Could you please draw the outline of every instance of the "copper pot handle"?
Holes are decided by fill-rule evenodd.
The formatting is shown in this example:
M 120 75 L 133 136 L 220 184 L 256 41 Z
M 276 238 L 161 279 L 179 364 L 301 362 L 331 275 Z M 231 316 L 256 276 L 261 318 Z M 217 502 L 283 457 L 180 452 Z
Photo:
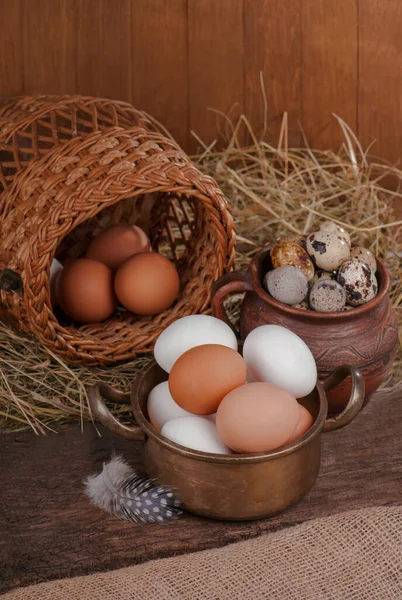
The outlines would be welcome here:
M 352 391 L 348 402 L 344 410 L 338 415 L 326 419 L 323 429 L 324 432 L 333 431 L 341 428 L 349 424 L 357 415 L 360 411 L 363 405 L 365 396 L 365 385 L 364 378 L 358 369 L 349 365 L 342 365 L 337 368 L 327 377 L 323 383 L 324 390 L 328 391 L 334 388 L 350 375 L 352 382 Z
M 240 292 L 253 291 L 253 288 L 250 275 L 248 271 L 233 271 L 225 274 L 221 277 L 213 284 L 211 292 L 211 301 L 212 315 L 222 320 L 229 325 L 238 338 L 238 333 L 229 318 L 223 304 L 225 297 L 231 293 Z
M 126 404 L 130 404 L 130 394 L 118 390 L 107 384 L 99 383 L 92 386 L 88 389 L 88 399 L 90 410 L 94 418 L 98 420 L 114 434 L 124 439 L 141 441 L 145 441 L 145 435 L 139 426 L 127 426 L 121 423 L 110 411 L 107 407 L 104 399 L 115 403 Z

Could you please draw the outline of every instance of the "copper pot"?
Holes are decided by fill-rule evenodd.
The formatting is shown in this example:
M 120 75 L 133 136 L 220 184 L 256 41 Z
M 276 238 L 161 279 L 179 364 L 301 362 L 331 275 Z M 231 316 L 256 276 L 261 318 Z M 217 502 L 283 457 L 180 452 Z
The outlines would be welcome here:
M 323 313 L 305 310 L 286 305 L 276 300 L 267 293 L 262 285 L 263 275 L 272 268 L 270 257 L 271 246 L 267 246 L 259 252 L 251 262 L 247 271 L 237 271 L 226 274 L 215 283 L 212 290 L 212 313 L 232 326 L 226 314 L 223 304 L 226 295 L 235 292 L 246 292 L 241 308 L 240 321 L 240 341 L 242 342 L 251 330 L 263 324 L 276 324 L 288 328 L 301 337 L 308 345 L 316 361 L 319 378 L 324 379 L 339 365 L 348 364 L 357 367 L 364 376 L 366 389 L 365 404 L 389 374 L 397 351 L 398 343 L 398 332 L 396 316 L 388 294 L 390 285 L 389 276 L 383 262 L 377 258 L 379 288 L 377 296 L 366 304 L 348 311 Z M 345 407 L 351 392 L 351 384 L 349 378 L 340 386 L 328 394 L 329 412 L 334 415 Z
M 300 401 L 314 416 L 314 424 L 305 435 L 296 441 L 272 452 L 255 454 L 238 454 L 226 455 L 201 452 L 186 448 L 161 436 L 148 421 L 147 408 L 147 399 L 152 387 L 166 380 L 168 375 L 155 362 L 133 381 L 130 395 L 103 384 L 98 384 L 89 389 L 89 404 L 95 418 L 117 435 L 126 439 L 143 441 L 143 460 L 147 474 L 162 484 L 173 486 L 178 490 L 184 508 L 193 513 L 210 518 L 226 520 L 246 520 L 267 517 L 280 512 L 297 502 L 310 490 L 316 479 L 320 468 L 321 432 L 332 431 L 349 424 L 361 409 L 364 398 L 364 380 L 357 370 L 348 366 L 339 367 L 322 384 L 318 381 L 312 393 Z M 351 374 L 352 392 L 345 410 L 335 418 L 327 418 L 327 408 L 326 391 L 336 386 Z M 113 402 L 130 403 L 137 426 L 131 427 L 121 424 L 107 408 L 103 398 Z

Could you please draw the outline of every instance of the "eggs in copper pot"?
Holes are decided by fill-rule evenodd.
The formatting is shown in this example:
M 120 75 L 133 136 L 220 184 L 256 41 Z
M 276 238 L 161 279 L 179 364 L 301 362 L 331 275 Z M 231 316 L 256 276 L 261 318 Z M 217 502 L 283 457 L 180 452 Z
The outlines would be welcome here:
M 317 379 L 317 369 L 314 357 L 307 345 L 300 337 L 287 328 L 277 325 L 262 325 L 251 331 L 245 339 L 243 347 L 243 357 L 247 366 L 247 376 L 249 381 L 265 381 L 286 389 L 297 398 L 305 397 L 314 389 Z
M 118 270 L 115 277 L 115 292 L 122 305 L 131 312 L 144 316 L 150 316 L 158 314 L 169 308 L 174 302 L 179 294 L 180 284 L 179 275 L 173 263 L 163 256 L 156 253 L 145 252 L 134 255 L 123 263 Z
M 224 397 L 217 410 L 216 425 L 218 434 L 225 444 L 233 450 L 240 453 L 249 453 L 268 452 L 286 444 L 296 429 L 299 421 L 299 406 L 294 396 L 286 390 L 270 383 L 256 382 L 244 385 L 235 389 Z
M 105 320 L 115 311 L 117 301 L 114 290 L 112 270 L 102 263 L 88 258 L 76 260 L 63 268 L 57 279 L 57 290 L 56 295 L 61 307 L 68 316 L 81 323 L 93 323 Z
M 182 446 L 195 450 L 209 453 L 222 454 L 230 454 L 231 450 L 224 443 L 218 434 L 215 423 L 204 417 L 194 415 L 189 417 L 181 417 L 173 419 L 164 424 L 162 428 L 161 434 L 168 439 Z
M 294 431 L 291 436 L 287 441 L 287 444 L 291 443 L 295 441 L 301 437 L 312 427 L 314 419 L 309 411 L 302 405 L 298 403 L 299 418 L 298 423 Z
M 154 356 L 156 361 L 162 369 L 169 373 L 177 359 L 188 350 L 194 347 L 209 344 L 217 344 L 231 348 L 234 350 L 238 350 L 238 342 L 235 334 L 231 328 L 224 321 L 209 315 L 197 314 L 183 317 L 170 324 L 159 336 L 154 345 Z
M 88 248 L 86 253 L 86 257 L 103 263 L 111 269 L 115 271 L 130 257 L 141 252 L 151 251 L 152 250 L 149 238 L 142 229 L 136 226 L 127 224 L 117 224 L 103 231 L 93 239 Z
M 167 380 L 159 384 L 152 389 L 148 396 L 147 403 L 147 410 L 150 421 L 156 430 L 160 431 L 165 423 L 175 418 L 186 416 L 192 416 L 189 412 L 184 410 L 176 404 L 170 393 Z
M 215 344 L 208 344 L 192 348 L 178 358 L 171 369 L 169 377 L 169 389 L 173 399 L 180 407 L 194 414 L 207 415 L 215 413 L 223 397 L 232 390 L 244 384 L 246 380 L 246 365 L 241 355 L 231 348 Z

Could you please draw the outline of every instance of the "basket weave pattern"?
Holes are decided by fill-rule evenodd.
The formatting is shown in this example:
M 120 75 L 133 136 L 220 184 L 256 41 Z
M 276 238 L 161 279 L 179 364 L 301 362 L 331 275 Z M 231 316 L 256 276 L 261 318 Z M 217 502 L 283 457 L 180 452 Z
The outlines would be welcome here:
M 17 172 L 25 168 L 31 160 L 43 155 L 51 148 L 64 143 L 74 137 L 116 126 L 127 127 L 135 125 L 150 129 L 156 128 L 147 117 L 127 103 L 81 96 L 35 96 L 33 97 L 21 97 L 9 101 L 0 106 L 0 193 L 12 183 Z
M 160 332 L 178 317 L 205 311 L 208 306 L 212 283 L 233 264 L 235 240 L 234 226 L 225 198 L 215 182 L 209 177 L 202 175 L 174 142 L 155 131 L 120 124 L 120 126 L 96 127 L 90 133 L 81 131 L 43 151 L 36 150 L 25 165 L 9 164 L 15 175 L 1 179 L 5 188 L 0 197 L 0 270 L 9 269 L 17 273 L 22 281 L 22 291 L 0 291 L 0 317 L 27 333 L 33 333 L 53 351 L 69 361 L 87 364 L 111 364 L 132 358 L 136 353 L 149 351 Z M 154 248 L 174 260 L 180 274 L 182 285 L 180 297 L 172 308 L 155 317 L 139 317 L 125 311 L 118 311 L 104 323 L 82 326 L 72 323 L 62 324 L 54 315 L 50 299 L 49 277 L 52 260 L 56 256 L 65 262 L 82 254 L 96 234 L 105 227 L 118 222 L 137 223 L 149 233 Z M 46 115 L 52 114 L 46 104 Z

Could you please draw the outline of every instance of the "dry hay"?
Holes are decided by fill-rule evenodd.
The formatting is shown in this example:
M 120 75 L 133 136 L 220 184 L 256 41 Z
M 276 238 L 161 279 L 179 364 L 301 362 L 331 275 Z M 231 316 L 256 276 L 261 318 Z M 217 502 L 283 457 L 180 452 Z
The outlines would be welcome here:
M 224 151 L 214 151 L 215 144 L 209 145 L 195 160 L 201 170 L 215 178 L 230 202 L 236 223 L 238 236 L 237 268 L 244 268 L 261 245 L 273 241 L 290 232 L 299 234 L 314 230 L 320 221 L 329 218 L 343 226 L 351 234 L 353 243 L 368 247 L 378 256 L 384 259 L 392 277 L 392 298 L 402 330 L 402 222 L 395 219 L 393 209 L 396 203 L 402 204 L 402 171 L 392 166 L 370 162 L 354 135 L 344 122 L 338 119 L 345 140 L 338 154 L 331 151 L 314 151 L 308 148 L 292 149 L 287 147 L 287 123 L 285 115 L 278 145 L 274 147 L 255 138 L 245 118 L 241 117 L 235 126 L 225 121 L 230 130 L 229 143 Z M 44 433 L 58 423 L 79 417 L 82 423 L 89 417 L 86 390 L 94 382 L 100 380 L 128 389 L 133 377 L 151 359 L 144 357 L 120 366 L 94 369 L 66 364 L 33 340 L 19 335 L 0 324 L 0 428 L 14 429 L 29 425 L 38 433 Z M 402 387 L 402 357 L 399 351 L 391 377 L 383 387 L 383 394 Z M 126 419 L 130 410 L 125 406 L 113 406 L 113 411 Z M 251 142 L 246 148 L 240 146 L 238 139 L 245 130 Z M 229 303 L 233 317 L 238 313 L 239 301 L 237 297 Z M 391 176 L 395 185 L 395 191 L 389 191 L 384 183 Z

